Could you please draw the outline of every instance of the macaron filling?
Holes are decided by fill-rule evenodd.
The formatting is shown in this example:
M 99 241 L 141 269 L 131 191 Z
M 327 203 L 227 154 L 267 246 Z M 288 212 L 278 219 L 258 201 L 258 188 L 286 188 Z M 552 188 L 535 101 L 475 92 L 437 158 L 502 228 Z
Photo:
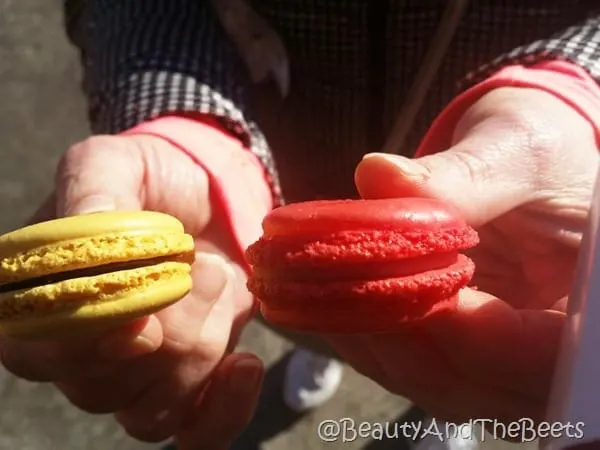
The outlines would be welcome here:
M 4 293 L 48 285 L 68 280 L 84 277 L 91 277 L 121 271 L 147 267 L 167 262 L 184 262 L 190 264 L 194 262 L 194 253 L 190 252 L 176 255 L 172 255 L 133 261 L 111 263 L 103 264 L 98 266 L 55 273 L 26 280 L 0 285 L 0 293 Z

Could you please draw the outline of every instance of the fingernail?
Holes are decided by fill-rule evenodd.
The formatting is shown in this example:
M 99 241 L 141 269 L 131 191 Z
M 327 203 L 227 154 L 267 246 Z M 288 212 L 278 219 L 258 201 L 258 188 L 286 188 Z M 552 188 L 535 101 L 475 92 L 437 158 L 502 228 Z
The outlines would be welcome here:
M 110 339 L 102 343 L 99 348 L 99 351 L 102 356 L 108 359 L 127 359 L 142 356 L 153 352 L 157 349 L 157 345 L 153 341 L 141 334 L 127 340 L 120 337 L 116 339 Z
M 65 216 L 71 216 L 87 214 L 98 212 L 112 211 L 116 209 L 116 202 L 114 198 L 102 195 L 93 195 L 83 199 L 75 205 L 69 206 L 65 209 Z
M 227 284 L 228 278 L 228 272 L 232 270 L 227 264 L 224 259 L 217 255 L 206 253 L 197 253 L 195 262 L 194 287 L 194 291 L 202 300 L 212 301 L 218 299 L 223 292 Z
M 229 381 L 231 389 L 239 392 L 241 391 L 245 393 L 253 393 L 261 382 L 263 373 L 263 365 L 257 358 L 247 357 L 234 362 L 234 369 L 231 377 Z
M 371 153 L 364 155 L 363 160 L 373 159 L 377 158 L 390 165 L 396 170 L 400 171 L 404 177 L 420 180 L 424 180 L 430 177 L 430 173 L 428 169 L 421 164 L 414 160 L 398 155 L 382 153 Z

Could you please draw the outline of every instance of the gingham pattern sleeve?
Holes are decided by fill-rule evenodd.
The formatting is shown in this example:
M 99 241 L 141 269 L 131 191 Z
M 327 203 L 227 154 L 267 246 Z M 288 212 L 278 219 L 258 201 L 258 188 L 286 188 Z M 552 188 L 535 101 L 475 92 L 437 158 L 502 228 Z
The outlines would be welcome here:
M 528 44 L 521 46 L 468 74 L 464 80 L 461 87 L 465 89 L 485 79 L 505 66 L 516 64 L 531 65 L 547 60 L 562 60 L 574 63 L 588 71 L 590 75 L 600 82 L 600 9 L 592 10 L 586 20 L 581 23 L 572 26 L 546 39 L 537 40 Z
M 114 134 L 127 130 L 144 121 L 173 112 L 197 112 L 210 114 L 220 119 L 228 130 L 238 136 L 261 161 L 276 204 L 281 201 L 278 179 L 270 151 L 264 136 L 250 117 L 244 105 L 244 88 L 247 78 L 233 48 L 226 37 L 208 1 L 195 0 L 64 0 L 66 34 L 80 52 L 83 69 L 83 89 L 87 99 L 90 125 L 94 134 Z

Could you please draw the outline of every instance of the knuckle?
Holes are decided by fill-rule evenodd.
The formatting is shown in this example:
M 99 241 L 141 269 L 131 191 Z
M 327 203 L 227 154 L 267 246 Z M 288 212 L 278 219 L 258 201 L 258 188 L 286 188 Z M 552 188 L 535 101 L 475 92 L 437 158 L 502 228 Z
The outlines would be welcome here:
M 113 366 L 109 364 L 107 370 L 99 369 L 99 365 L 90 364 L 87 375 L 82 369 L 86 365 L 79 364 L 72 366 L 71 377 L 62 379 L 56 383 L 57 387 L 74 406 L 89 413 L 96 414 L 102 414 L 113 413 L 127 409 L 140 398 L 144 398 L 146 391 L 152 382 L 154 372 L 145 366 Z
M 522 88 L 501 88 L 489 92 L 465 112 L 457 126 L 464 134 L 475 124 L 493 121 L 494 125 L 492 128 L 501 128 L 509 132 L 507 136 L 508 144 L 515 150 L 526 150 L 535 151 L 562 142 L 565 138 L 561 125 L 562 115 L 552 114 L 544 111 L 555 111 L 557 106 L 564 108 L 564 103 L 550 94 L 539 91 L 527 91 L 525 96 Z
M 102 388 L 91 388 L 88 386 L 66 385 L 58 385 L 59 389 L 67 399 L 71 403 L 76 407 L 91 414 L 106 414 L 116 412 L 123 407 L 126 397 L 113 390 Z
M 540 114 L 538 109 L 534 110 L 532 105 L 524 105 L 518 108 L 507 109 L 504 119 L 512 132 L 505 142 L 498 142 L 498 150 L 512 156 L 510 159 L 512 166 L 519 166 L 520 172 L 527 173 L 527 178 L 531 191 L 540 192 L 544 190 L 556 171 L 557 163 L 565 159 L 565 157 L 572 158 L 572 152 L 564 150 L 572 145 L 573 139 L 569 137 L 561 123 L 557 122 L 557 118 L 546 114 Z
M 48 377 L 43 375 L 40 370 L 36 370 L 31 363 L 29 357 L 28 359 L 25 353 L 4 344 L 0 346 L 0 362 L 8 372 L 18 377 L 31 381 L 38 382 L 49 381 Z
M 125 141 L 117 136 L 98 135 L 90 137 L 71 146 L 62 156 L 59 161 L 59 168 L 67 166 L 79 161 L 86 155 L 91 152 L 97 151 L 100 149 L 108 147 L 122 147 Z
M 511 142 L 514 152 L 520 152 L 527 151 L 533 156 L 543 153 L 553 146 L 555 146 L 562 141 L 563 137 L 559 127 L 555 126 L 548 117 L 535 113 L 529 108 L 508 109 L 505 115 L 505 120 L 507 124 L 507 128 L 511 130 L 514 141 Z
M 146 414 L 142 414 L 133 412 L 120 412 L 115 415 L 117 421 L 123 428 L 127 434 L 133 438 L 143 442 L 156 443 L 161 442 L 167 439 L 175 433 L 176 429 L 174 425 L 168 423 L 157 416 L 150 417 Z
M 21 376 L 22 371 L 22 365 L 18 359 L 14 357 L 15 353 L 9 350 L 8 346 L 2 345 L 0 348 L 0 361 L 7 371 L 17 376 Z
M 476 153 L 465 152 L 461 151 L 453 151 L 446 154 L 447 158 L 452 160 L 453 166 L 460 168 L 463 176 L 473 183 L 473 186 L 478 186 L 488 181 L 492 178 L 492 167 L 488 161 L 480 155 Z
M 149 442 L 159 442 L 173 435 L 182 425 L 185 412 L 191 409 L 193 399 L 194 385 L 188 385 L 181 378 L 170 377 L 154 380 L 152 385 L 143 390 L 142 395 L 136 396 L 134 400 L 116 414 L 116 419 L 129 435 L 139 440 Z
M 122 137 L 109 135 L 96 135 L 87 138 L 71 147 L 67 152 L 74 154 L 86 153 L 92 151 L 96 151 L 99 149 L 109 147 L 113 148 L 116 147 L 123 147 L 126 141 Z
M 560 148 L 570 139 L 564 129 L 570 129 L 574 118 L 578 117 L 578 113 L 568 107 L 563 101 L 548 93 L 536 90 L 528 90 L 527 95 L 523 95 L 523 89 L 512 90 L 507 94 L 506 90 L 493 92 L 486 95 L 490 113 L 489 119 L 502 121 L 503 128 L 510 131 L 512 150 L 521 152 L 526 151 L 533 157 L 548 159 L 547 151 Z M 569 122 L 569 126 L 565 127 L 565 122 Z
M 71 146 L 60 158 L 57 167 L 55 177 L 57 182 L 66 181 L 77 178 L 88 157 L 92 152 L 96 152 L 106 148 L 119 148 L 126 145 L 123 139 L 117 136 L 97 135 L 88 138 Z

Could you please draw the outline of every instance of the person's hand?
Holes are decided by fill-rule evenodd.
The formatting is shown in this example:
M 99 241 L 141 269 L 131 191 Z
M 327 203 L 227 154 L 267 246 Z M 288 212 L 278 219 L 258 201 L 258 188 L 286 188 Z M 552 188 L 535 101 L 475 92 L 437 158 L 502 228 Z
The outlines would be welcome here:
M 508 421 L 524 417 L 541 420 L 545 412 L 566 305 L 598 165 L 598 151 L 592 126 L 569 106 L 550 94 L 532 89 L 502 88 L 490 92 L 470 108 L 458 123 L 451 148 L 443 152 L 411 160 L 398 156 L 376 154 L 368 155 L 357 167 L 356 182 L 361 195 L 366 198 L 413 196 L 435 197 L 451 203 L 480 234 L 481 243 L 469 254 L 476 263 L 475 290 L 467 288 L 460 292 L 458 309 L 455 313 L 433 320 L 420 330 L 393 334 L 353 337 L 328 337 L 332 344 L 352 365 L 393 392 L 405 396 L 434 415 L 456 423 L 471 418 L 495 418 Z
M 12 373 L 29 380 L 55 383 L 75 406 L 92 413 L 113 413 L 129 434 L 143 441 L 160 441 L 177 433 L 181 450 L 214 449 L 226 448 L 230 440 L 246 426 L 253 412 L 263 373 L 261 362 L 253 355 L 226 352 L 228 345 L 233 346 L 243 324 L 248 320 L 254 302 L 245 286 L 246 277 L 243 268 L 228 258 L 231 243 L 225 239 L 212 215 L 207 174 L 185 154 L 161 138 L 145 135 L 92 137 L 68 150 L 59 164 L 55 191 L 35 215 L 33 222 L 69 215 L 108 210 L 155 210 L 175 216 L 183 223 L 187 232 L 195 236 L 197 261 L 193 266 L 193 290 L 182 301 L 137 323 L 86 342 L 40 342 L 26 343 L 6 339 L 0 341 L 0 355 L 3 363 Z M 191 140 L 219 152 L 226 146 L 242 145 L 207 126 Z

